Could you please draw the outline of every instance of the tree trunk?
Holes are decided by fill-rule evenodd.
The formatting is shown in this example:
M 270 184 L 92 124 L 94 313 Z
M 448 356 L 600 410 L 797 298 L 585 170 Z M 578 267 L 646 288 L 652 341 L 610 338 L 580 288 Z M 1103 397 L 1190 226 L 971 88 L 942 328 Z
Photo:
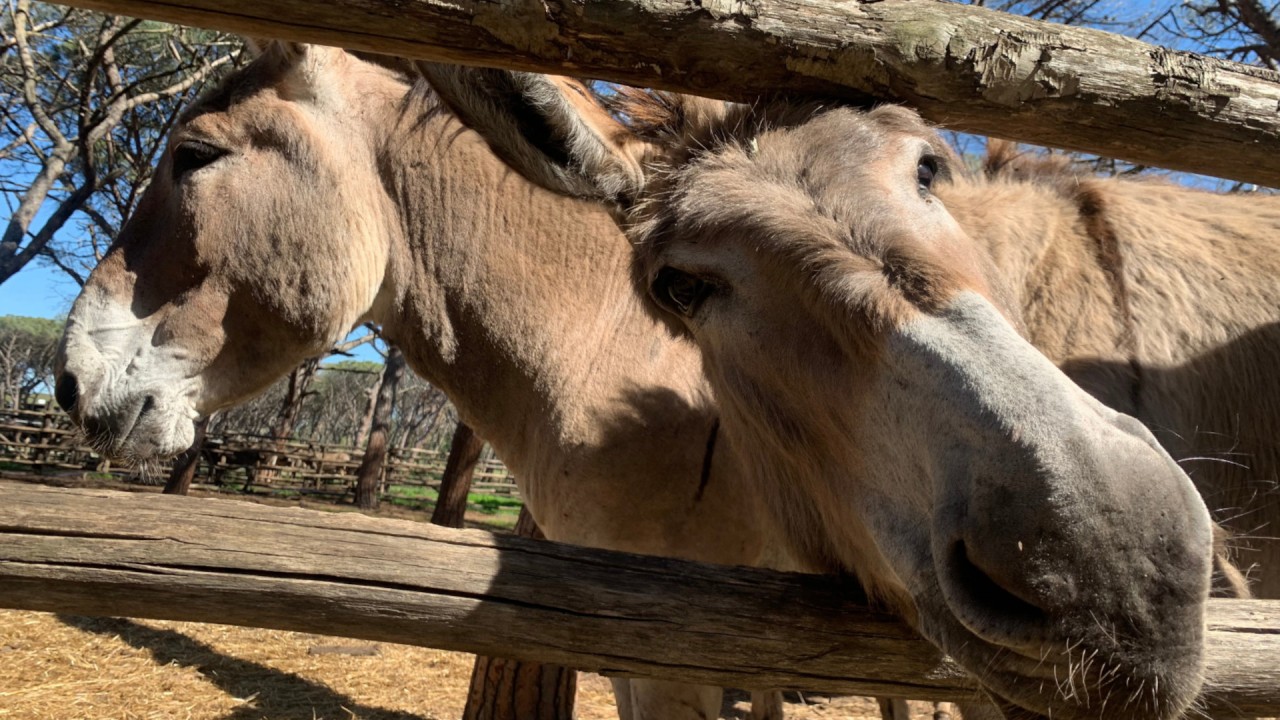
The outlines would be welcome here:
M 367 403 L 358 432 L 352 444 L 355 447 L 361 447 L 365 445 L 372 427 L 378 399 L 384 380 L 385 372 L 378 375 L 376 380 L 369 390 Z
M 174 460 L 170 474 L 163 490 L 163 494 L 187 495 L 198 466 L 205 439 L 209 418 L 205 417 L 195 422 L 195 435 L 192 445 Z
M 462 720 L 573 720 L 577 671 L 560 666 L 477 655 Z M 458 528 L 463 527 L 468 493 L 477 463 L 485 444 L 470 426 L 459 420 L 453 436 L 436 506 L 431 519 L 432 524 Z M 515 530 L 518 536 L 545 539 L 526 508 L 522 508 Z
M 1280 73 L 1242 64 L 1164 48 L 1090 28 L 1063 26 L 963 4 L 898 0 L 847 2 L 840 0 L 628 0 L 585 2 L 458 0 L 282 0 L 266 3 L 243 0 L 70 0 L 73 5 L 229 31 L 449 62 L 576 75 L 740 100 L 781 92 L 836 97 L 859 103 L 894 101 L 910 103 L 926 117 L 950 128 L 1100 154 L 1135 162 L 1280 187 L 1280 163 L 1259 160 L 1280 157 Z
M 911 720 L 911 712 L 907 701 L 902 699 L 890 698 L 879 698 L 878 702 L 881 718 L 883 720 Z
M 279 459 L 277 452 L 283 451 L 285 444 L 294 432 L 303 402 L 308 394 L 308 390 L 317 375 L 321 358 L 317 357 L 305 361 L 290 373 L 286 394 L 281 404 L 280 412 L 268 431 L 271 436 L 270 449 L 253 468 L 249 470 L 246 483 L 242 491 L 248 494 L 255 483 L 269 484 L 275 477 L 275 467 Z
M 405 369 L 405 358 L 397 347 L 389 345 L 365 452 L 357 471 L 355 493 L 356 505 L 362 509 L 374 509 L 378 506 L 382 474 L 387 453 L 388 427 L 394 407 L 397 387 Z
M 577 673 L 574 669 L 530 661 L 522 661 L 477 655 L 462 720 L 573 720 Z M 515 530 L 517 535 L 538 539 L 545 539 L 526 508 L 522 508 Z M 459 429 L 465 428 L 475 438 L 469 427 L 460 422 Z M 459 436 L 455 432 L 455 448 Z M 484 444 L 477 439 L 479 448 Z
M 431 518 L 432 523 L 446 527 L 463 528 L 467 499 L 473 478 L 475 467 L 479 460 L 485 444 L 469 425 L 459 420 L 456 426 L 442 478 L 436 505 Z M 525 519 L 522 513 L 521 520 Z
M 270 429 L 270 433 L 274 439 L 281 440 L 289 437 L 294 431 L 300 412 L 303 401 L 308 394 L 308 390 L 315 378 L 319 368 L 320 358 L 307 359 L 289 375 L 289 383 L 285 398 L 282 402 L 280 412 Z

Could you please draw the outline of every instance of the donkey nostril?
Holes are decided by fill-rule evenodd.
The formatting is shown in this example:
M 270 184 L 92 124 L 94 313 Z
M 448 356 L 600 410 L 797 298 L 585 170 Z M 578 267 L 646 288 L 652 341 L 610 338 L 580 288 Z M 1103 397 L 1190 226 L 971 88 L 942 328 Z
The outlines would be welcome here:
M 997 617 L 1019 620 L 1032 625 L 1045 621 L 1046 613 L 1036 604 L 1023 598 L 1027 593 L 1019 592 L 1017 587 L 1008 587 L 1011 583 L 1001 581 L 972 561 L 964 541 L 957 541 L 953 547 L 951 561 L 953 576 L 958 588 L 966 597 L 967 601 Z
M 59 406 L 66 412 L 70 412 L 75 408 L 78 398 L 79 391 L 77 379 L 71 372 L 64 372 L 57 380 L 55 388 L 55 399 Z

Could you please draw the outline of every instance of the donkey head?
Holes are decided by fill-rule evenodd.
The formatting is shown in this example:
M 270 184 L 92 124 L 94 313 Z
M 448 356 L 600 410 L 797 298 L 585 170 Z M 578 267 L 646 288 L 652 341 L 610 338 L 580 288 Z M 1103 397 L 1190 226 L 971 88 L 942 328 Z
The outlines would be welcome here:
M 363 116 L 385 105 L 373 99 L 405 92 L 393 73 L 333 49 L 273 42 L 250 64 L 188 110 L 178 123 L 138 209 L 90 277 L 69 317 L 59 356 L 56 397 L 105 453 L 143 458 L 180 453 L 193 439 L 193 419 L 257 393 L 306 357 L 321 353 L 348 332 L 374 304 L 382 287 L 393 221 L 374 166 L 379 139 Z
M 809 104 L 769 103 L 748 107 L 682 97 L 625 92 L 619 108 L 634 130 L 625 147 L 610 144 L 606 133 L 593 155 L 613 149 L 623 158 L 645 148 L 642 180 L 618 193 L 618 213 L 637 247 L 635 279 L 655 311 L 699 345 L 723 412 L 722 426 L 800 556 L 823 568 L 856 573 L 865 586 L 976 675 L 1010 717 L 1177 718 L 1199 693 L 1212 538 L 1210 517 L 1190 481 L 1139 422 L 1096 403 L 1022 338 L 1018 316 L 988 259 L 932 191 L 964 173 L 952 152 L 913 112 L 891 106 L 868 112 Z

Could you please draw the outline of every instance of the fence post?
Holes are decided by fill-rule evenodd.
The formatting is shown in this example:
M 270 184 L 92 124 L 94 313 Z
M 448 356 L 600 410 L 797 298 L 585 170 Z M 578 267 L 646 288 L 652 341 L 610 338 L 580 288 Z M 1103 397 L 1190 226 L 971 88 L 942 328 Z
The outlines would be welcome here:
M 477 655 L 462 720 L 573 720 L 576 689 L 577 671 L 570 668 L 529 661 L 520 661 Z M 526 508 L 522 508 L 516 527 L 516 534 L 539 539 L 545 539 Z

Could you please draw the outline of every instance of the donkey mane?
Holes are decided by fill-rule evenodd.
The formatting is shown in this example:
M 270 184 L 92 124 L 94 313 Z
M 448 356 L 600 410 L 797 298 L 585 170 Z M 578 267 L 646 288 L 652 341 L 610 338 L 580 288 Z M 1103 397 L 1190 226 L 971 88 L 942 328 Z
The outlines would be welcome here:
M 893 130 L 920 135 L 934 135 L 937 131 L 911 110 L 892 104 L 870 105 L 837 101 L 798 100 L 784 95 L 762 98 L 752 103 L 730 103 L 700 97 L 621 86 L 614 95 L 601 95 L 599 100 L 615 114 L 622 117 L 630 130 L 642 140 L 660 147 L 666 152 L 665 160 L 674 164 L 732 145 L 749 147 L 753 139 L 761 133 L 800 126 L 832 111 L 850 109 L 866 113 L 877 122 Z M 935 144 L 938 152 L 948 154 L 948 160 L 955 160 L 950 146 L 939 138 Z M 963 169 L 962 163 L 952 162 L 958 172 Z

